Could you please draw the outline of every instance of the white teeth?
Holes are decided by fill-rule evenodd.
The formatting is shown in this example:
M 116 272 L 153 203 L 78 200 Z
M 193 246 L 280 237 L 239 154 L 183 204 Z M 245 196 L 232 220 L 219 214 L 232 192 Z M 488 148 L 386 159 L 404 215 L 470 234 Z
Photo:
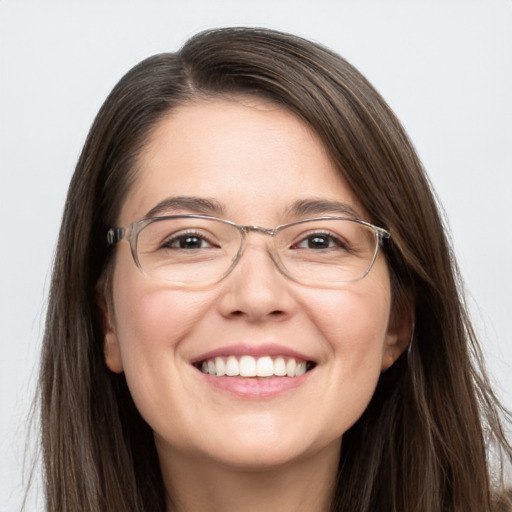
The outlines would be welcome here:
M 223 359 L 221 357 L 217 357 L 216 359 L 215 357 L 216 375 L 219 376 L 224 376 L 226 373 L 226 366 Z
M 244 355 L 239 358 L 232 356 L 226 358 L 220 357 L 203 361 L 201 365 L 201 371 L 206 374 L 221 376 L 262 377 L 270 377 L 274 376 L 283 377 L 297 377 L 306 373 L 308 367 L 306 361 L 298 361 L 293 358 L 289 358 L 285 359 L 282 355 L 273 359 L 269 356 L 265 356 L 257 358 L 248 355 Z
M 273 364 L 274 368 L 274 374 L 277 376 L 283 376 L 287 375 L 286 368 L 286 363 L 283 357 L 278 357 L 274 360 Z
M 296 367 L 297 365 L 295 359 L 290 359 L 287 361 L 286 368 L 286 372 L 288 377 L 292 377 L 296 375 Z
M 250 356 L 241 356 L 239 364 L 240 372 L 240 376 L 245 377 L 256 377 L 256 362 L 254 358 Z
M 258 358 L 256 372 L 257 377 L 268 377 L 274 375 L 274 365 L 272 359 L 268 356 Z
M 296 372 L 296 376 L 299 376 L 304 374 L 305 372 L 306 374 L 306 362 L 302 362 L 298 364 L 297 363 Z
M 229 356 L 226 363 L 226 375 L 229 376 L 238 376 L 240 373 L 239 364 L 237 359 L 233 356 Z

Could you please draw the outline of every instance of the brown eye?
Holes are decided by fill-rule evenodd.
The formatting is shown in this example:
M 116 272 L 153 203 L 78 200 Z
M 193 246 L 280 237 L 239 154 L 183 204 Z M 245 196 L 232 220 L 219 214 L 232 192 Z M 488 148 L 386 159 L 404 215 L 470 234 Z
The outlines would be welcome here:
M 295 244 L 295 247 L 301 249 L 308 249 L 317 250 L 337 248 L 343 248 L 343 245 L 339 239 L 331 234 L 327 233 L 312 233 L 301 240 L 299 243 Z
M 194 250 L 214 247 L 205 237 L 198 234 L 189 233 L 185 233 L 177 236 L 176 235 L 168 239 L 162 244 L 162 248 L 177 249 L 190 250 Z

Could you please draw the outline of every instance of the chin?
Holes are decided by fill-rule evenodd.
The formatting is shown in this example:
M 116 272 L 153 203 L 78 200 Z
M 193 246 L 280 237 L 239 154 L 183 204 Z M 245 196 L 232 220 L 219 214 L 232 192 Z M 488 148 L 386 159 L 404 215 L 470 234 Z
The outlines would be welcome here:
M 305 458 L 305 454 L 299 451 L 295 452 L 291 451 L 284 451 L 278 446 L 274 446 L 265 451 L 259 448 L 246 451 L 240 450 L 235 452 L 234 450 L 229 453 L 219 453 L 211 454 L 211 460 L 225 468 L 241 472 L 256 472 L 277 470 L 285 466 L 293 464 Z
M 289 428 L 282 432 L 270 431 L 263 427 L 237 433 L 232 433 L 225 439 L 205 448 L 203 454 L 212 461 L 215 461 L 225 467 L 229 467 L 239 471 L 266 471 L 281 468 L 316 456 L 326 449 L 335 449 L 338 454 L 342 438 L 321 442 L 317 439 L 311 439 L 305 432 L 301 437 L 296 430 Z M 289 436 L 291 432 L 295 432 L 293 436 Z

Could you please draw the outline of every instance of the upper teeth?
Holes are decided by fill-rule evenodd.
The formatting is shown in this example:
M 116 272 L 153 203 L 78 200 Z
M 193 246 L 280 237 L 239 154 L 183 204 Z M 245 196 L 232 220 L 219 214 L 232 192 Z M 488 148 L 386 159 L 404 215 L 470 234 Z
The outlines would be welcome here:
M 238 358 L 234 356 L 224 357 L 218 357 L 203 361 L 201 367 L 202 372 L 212 375 L 222 376 L 261 377 L 282 376 L 295 377 L 304 374 L 307 369 L 307 361 L 298 361 L 294 358 L 285 358 L 281 356 L 274 358 L 267 356 L 257 358 L 247 355 Z

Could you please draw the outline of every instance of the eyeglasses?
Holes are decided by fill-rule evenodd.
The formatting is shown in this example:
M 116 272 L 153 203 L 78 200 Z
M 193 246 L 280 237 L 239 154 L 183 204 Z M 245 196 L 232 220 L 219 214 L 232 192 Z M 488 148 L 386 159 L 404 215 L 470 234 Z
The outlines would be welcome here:
M 127 227 L 113 228 L 108 231 L 107 240 L 109 245 L 113 245 L 125 239 L 129 242 L 133 259 L 141 271 L 149 277 L 179 287 L 203 286 L 219 282 L 231 272 L 242 256 L 248 235 L 252 233 L 269 236 L 266 247 L 268 253 L 281 273 L 298 283 L 323 288 L 332 288 L 364 278 L 371 269 L 383 240 L 390 237 L 390 233 L 386 230 L 361 220 L 339 217 L 321 217 L 301 220 L 269 229 L 257 226 L 240 226 L 230 221 L 209 216 L 188 214 L 157 217 L 140 220 Z

